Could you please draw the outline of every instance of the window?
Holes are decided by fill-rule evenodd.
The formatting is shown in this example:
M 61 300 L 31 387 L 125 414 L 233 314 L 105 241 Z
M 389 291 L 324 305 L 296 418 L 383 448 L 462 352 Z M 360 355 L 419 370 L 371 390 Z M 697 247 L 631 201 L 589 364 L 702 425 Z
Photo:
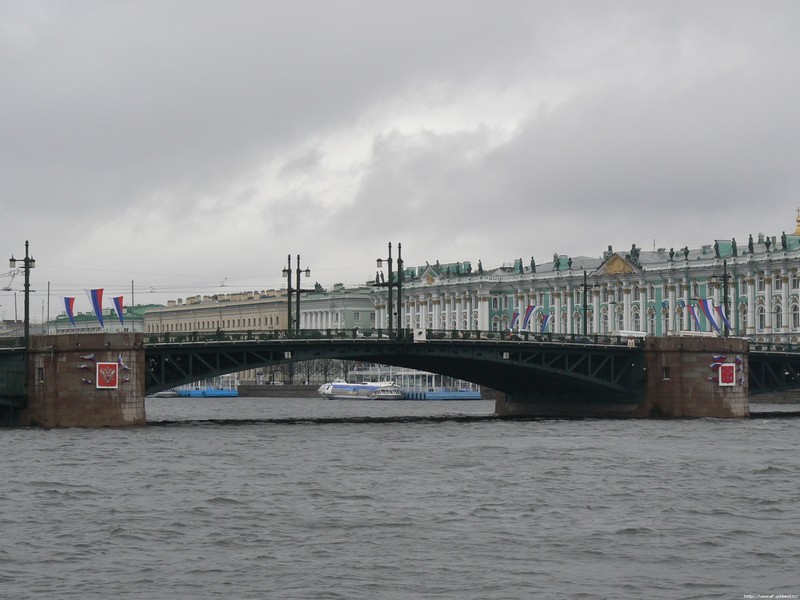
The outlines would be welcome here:
M 757 290 L 760 291 L 764 291 L 765 289 L 765 281 L 764 277 L 759 277 L 757 281 Z
M 774 319 L 774 323 L 775 329 L 780 329 L 782 326 L 782 310 L 780 306 L 776 306 L 775 309 Z
M 747 282 L 746 280 L 742 280 L 740 285 L 741 293 L 746 295 L 748 287 Z
M 758 329 L 762 331 L 766 328 L 766 314 L 764 306 L 760 306 L 757 311 L 758 323 Z
M 782 277 L 778 276 L 773 279 L 774 283 L 774 289 L 777 290 L 781 290 L 782 288 L 783 280 L 782 282 Z
M 360 322 L 360 312 L 354 312 L 353 314 L 353 318 L 354 322 Z
M 669 380 L 670 378 L 670 368 L 668 367 L 662 367 L 662 380 Z
M 800 327 L 800 308 L 797 304 L 791 306 L 791 324 L 792 328 L 796 328 Z

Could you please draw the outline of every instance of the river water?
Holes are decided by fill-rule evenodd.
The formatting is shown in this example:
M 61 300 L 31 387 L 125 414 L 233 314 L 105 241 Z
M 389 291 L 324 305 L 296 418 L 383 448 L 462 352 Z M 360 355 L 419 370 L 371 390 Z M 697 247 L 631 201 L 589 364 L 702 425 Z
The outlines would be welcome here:
M 0 516 L 0 599 L 450 599 L 609 598 L 664 599 L 773 597 L 798 598 L 800 586 L 800 419 L 774 416 L 739 420 L 493 420 L 491 402 L 389 402 L 223 398 L 215 399 L 147 399 L 149 426 L 134 429 L 0 430 Z

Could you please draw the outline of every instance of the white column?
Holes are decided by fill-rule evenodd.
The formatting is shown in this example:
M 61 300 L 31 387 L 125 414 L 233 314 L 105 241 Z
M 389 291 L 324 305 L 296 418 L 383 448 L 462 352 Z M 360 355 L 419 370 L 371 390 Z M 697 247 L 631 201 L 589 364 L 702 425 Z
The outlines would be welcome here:
M 555 311 L 553 317 L 555 319 L 555 323 L 553 325 L 553 332 L 557 334 L 562 333 L 561 328 L 561 312 L 562 304 L 561 291 L 556 289 L 553 293 Z
M 622 289 L 623 295 L 623 329 L 629 331 L 631 330 L 631 287 L 626 287 Z
M 478 322 L 479 330 L 484 331 L 489 330 L 489 318 L 490 296 L 486 295 L 483 295 L 478 298 Z
M 781 275 L 782 293 L 781 305 L 783 322 L 781 328 L 781 332 L 787 334 L 789 333 L 790 318 L 789 307 L 789 278 L 784 268 Z
M 668 302 L 669 306 L 668 315 L 668 328 L 667 328 L 669 332 L 674 332 L 676 331 L 674 314 L 672 314 L 674 310 L 676 303 L 676 291 L 675 284 L 670 282 L 667 287 L 668 293 Z
M 573 311 L 574 309 L 574 291 L 569 285 L 566 292 L 567 296 L 567 326 L 566 333 L 573 334 L 574 332 Z
M 752 335 L 755 334 L 756 316 L 756 290 L 757 282 L 755 276 L 751 273 L 749 273 L 746 278 L 748 288 L 747 294 L 748 298 L 746 330 L 746 334 Z
M 765 333 L 772 333 L 774 330 L 774 318 L 772 306 L 773 286 L 773 278 L 772 274 L 765 274 L 765 299 L 766 321 Z

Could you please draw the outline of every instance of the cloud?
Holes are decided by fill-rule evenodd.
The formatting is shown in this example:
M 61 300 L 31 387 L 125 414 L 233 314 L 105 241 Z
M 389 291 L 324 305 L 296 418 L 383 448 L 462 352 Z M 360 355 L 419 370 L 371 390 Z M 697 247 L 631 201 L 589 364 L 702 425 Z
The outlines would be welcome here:
M 554 253 L 599 256 L 606 247 L 698 245 L 719 238 L 791 229 L 798 192 L 798 85 L 792 69 L 800 46 L 794 31 L 800 7 L 793 2 L 502 2 L 471 1 L 409 2 L 254 2 L 200 3 L 174 0 L 152 4 L 132 2 L 5 2 L 0 9 L 0 137 L 0 195 L 4 211 L 0 239 L 18 255 L 28 237 L 37 258 L 37 289 L 51 281 L 53 294 L 89 286 L 165 290 L 162 299 L 225 284 L 253 289 L 280 286 L 287 255 L 301 254 L 318 281 L 356 283 L 374 275 L 374 259 L 401 242 L 406 264 L 468 260 L 490 266 L 517 258 L 547 260 Z

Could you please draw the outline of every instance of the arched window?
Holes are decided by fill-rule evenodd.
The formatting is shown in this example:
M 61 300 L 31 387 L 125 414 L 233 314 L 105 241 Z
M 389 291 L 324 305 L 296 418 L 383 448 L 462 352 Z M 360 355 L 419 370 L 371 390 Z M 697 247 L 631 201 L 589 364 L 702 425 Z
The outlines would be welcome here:
M 608 333 L 609 329 L 609 317 L 607 312 L 603 312 L 601 318 L 601 332 L 604 333 Z
M 779 305 L 775 307 L 774 322 L 774 327 L 776 330 L 781 328 L 782 326 L 783 315 L 782 314 L 782 309 Z
M 757 310 L 757 327 L 759 331 L 763 331 L 766 326 L 766 312 L 764 306 L 759 306 Z
M 632 325 L 634 330 L 637 331 L 641 331 L 641 319 L 640 315 L 638 311 L 635 311 L 632 316 Z
M 800 328 L 800 308 L 797 304 L 793 304 L 791 308 L 791 327 L 795 329 Z

